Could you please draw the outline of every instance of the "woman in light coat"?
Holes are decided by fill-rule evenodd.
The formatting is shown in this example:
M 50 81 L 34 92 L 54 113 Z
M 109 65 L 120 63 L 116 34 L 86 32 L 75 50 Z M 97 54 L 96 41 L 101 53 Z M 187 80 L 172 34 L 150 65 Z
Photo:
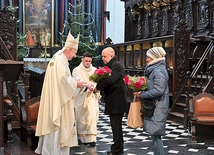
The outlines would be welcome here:
M 164 151 L 163 144 L 161 137 L 165 135 L 165 131 L 166 121 L 168 113 L 169 99 L 168 92 L 169 94 L 168 85 L 168 78 L 169 80 L 168 73 L 166 67 L 165 56 L 166 52 L 165 51 L 162 47 L 153 47 L 147 51 L 147 57 L 146 59 L 147 65 L 145 69 L 145 75 L 147 78 L 148 91 L 137 92 L 133 93 L 143 101 L 143 99 L 153 99 L 157 101 L 158 101 L 157 105 L 155 109 L 154 114 L 151 118 L 144 116 L 144 124 L 143 129 L 152 136 L 154 149 L 154 155 L 164 155 Z

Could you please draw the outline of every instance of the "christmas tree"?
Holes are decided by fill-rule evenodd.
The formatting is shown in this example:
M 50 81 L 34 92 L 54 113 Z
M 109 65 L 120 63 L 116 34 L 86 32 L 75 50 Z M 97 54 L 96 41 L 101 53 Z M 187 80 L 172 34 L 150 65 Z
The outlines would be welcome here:
M 91 52 L 93 55 L 93 64 L 96 64 L 94 63 L 102 57 L 100 56 L 96 56 L 96 51 L 97 45 L 96 47 L 95 42 L 93 36 L 94 26 L 94 21 L 93 14 L 91 13 L 82 12 L 82 6 L 80 1 L 77 2 L 79 3 L 75 6 L 70 3 L 69 2 L 68 19 L 70 21 L 65 21 L 64 25 L 63 30 L 64 31 L 60 32 L 60 38 L 62 46 L 63 46 L 66 40 L 67 34 L 64 34 L 66 29 L 71 32 L 75 39 L 80 33 L 79 45 L 77 55 L 77 57 L 72 59 L 73 60 L 69 62 L 70 64 L 70 68 L 72 71 L 74 67 L 78 66 L 81 61 L 81 57 L 84 52 Z M 74 11 L 75 9 L 75 13 Z

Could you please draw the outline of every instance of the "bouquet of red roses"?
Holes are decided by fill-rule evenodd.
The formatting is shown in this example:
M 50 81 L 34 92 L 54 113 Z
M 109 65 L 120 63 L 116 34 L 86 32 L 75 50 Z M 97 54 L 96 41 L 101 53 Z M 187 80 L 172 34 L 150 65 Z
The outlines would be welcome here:
M 146 82 L 146 78 L 143 76 L 132 76 L 128 75 L 124 77 L 124 81 L 125 83 L 128 87 L 129 88 L 133 90 L 133 91 L 137 91 L 146 90 L 148 89 Z
M 143 126 L 143 122 L 141 110 L 142 104 L 141 106 L 141 102 L 135 95 L 132 103 L 131 103 L 128 114 L 127 122 L 127 126 L 131 127 L 132 128 L 136 128 L 141 127 Z M 124 82 L 128 87 L 129 88 L 134 91 L 140 91 L 148 89 L 146 82 L 146 78 L 143 76 L 132 76 L 128 75 L 124 77 Z
M 112 71 L 109 67 L 105 66 L 103 67 L 99 67 L 99 68 L 95 70 L 94 74 L 92 74 L 89 78 L 90 81 L 93 81 L 97 83 L 102 80 L 102 79 L 110 76 Z
M 142 116 L 141 109 L 141 102 L 135 95 L 132 103 L 131 103 L 128 114 L 127 125 L 132 128 L 136 128 L 144 126 L 143 125 L 143 120 L 141 116 Z M 148 87 L 146 83 L 146 78 L 143 76 L 132 76 L 128 75 L 124 77 L 124 82 L 128 87 L 129 88 L 134 91 L 140 91 L 148 89 Z

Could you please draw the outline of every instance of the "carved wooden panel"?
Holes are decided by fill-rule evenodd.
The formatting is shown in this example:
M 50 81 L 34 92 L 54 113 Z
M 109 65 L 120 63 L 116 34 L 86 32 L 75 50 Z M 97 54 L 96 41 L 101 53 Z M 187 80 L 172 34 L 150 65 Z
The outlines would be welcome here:
M 166 35 L 168 33 L 169 29 L 169 23 L 168 19 L 167 6 L 163 6 L 162 8 L 161 6 L 160 21 L 160 30 L 161 36 Z
M 159 34 L 159 25 L 160 27 L 159 20 L 159 15 L 158 8 L 156 8 L 152 10 L 151 13 L 151 36 L 154 37 L 158 36 Z
M 1 117 L 0 122 L 0 147 L 3 147 L 4 145 L 4 123 L 3 119 L 4 115 L 3 116 L 4 111 L 4 107 L 2 101 L 3 103 L 3 94 L 2 96 L 3 92 L 2 94 L 3 82 L 3 73 L 4 72 L 0 71 L 0 89 L 1 87 L 0 94 L 0 103 L 1 101 L 0 108 L 0 119 Z
M 142 24 L 141 19 L 142 21 L 141 14 L 141 10 L 137 4 L 135 4 L 131 9 L 132 19 L 133 23 L 132 21 L 133 38 L 132 40 L 137 40 L 141 38 L 142 25 L 140 24 Z
M 10 11 L 6 8 L 4 8 L 4 9 L 0 11 L 0 22 L 1 20 L 0 29 L 0 35 L 5 44 L 7 48 L 11 53 L 14 59 L 15 60 L 16 60 L 17 54 L 16 55 L 17 43 L 17 21 L 12 12 Z M 3 60 L 5 57 L 4 53 L 1 52 L 0 55 L 0 56 Z
M 197 32 L 195 32 L 199 35 L 206 34 L 208 34 L 209 28 L 209 8 L 207 4 L 207 2 L 203 1 L 197 1 L 196 12 L 196 28 Z
M 132 20 L 131 9 L 129 8 L 127 8 L 125 14 L 125 41 L 129 41 L 132 40 Z
M 210 10 L 211 14 L 210 12 L 211 18 L 211 26 L 212 24 L 211 29 L 211 33 L 214 33 L 214 1 L 212 1 L 211 4 L 211 12 Z
M 125 0 L 125 6 L 126 8 L 131 7 L 132 7 L 136 4 L 137 4 L 142 0 Z
M 193 26 L 193 9 L 192 2 L 188 0 L 185 0 L 183 3 L 183 10 L 185 23 L 186 23 L 189 30 L 192 30 Z
M 179 12 L 179 8 L 180 10 L 178 3 L 176 2 L 172 2 L 174 3 L 171 3 L 170 21 L 171 25 L 170 26 L 170 34 L 173 34 L 175 28 L 178 23 L 178 22 L 180 19 Z
M 150 26 L 149 21 L 149 12 L 145 10 L 144 9 L 142 16 L 142 34 L 143 38 L 145 38 L 149 37 L 149 24 Z
M 179 96 L 177 95 L 179 95 L 186 84 L 186 73 L 189 67 L 189 58 L 190 34 L 188 30 L 184 20 L 181 20 L 178 24 L 176 28 L 174 33 L 174 37 L 173 42 L 174 40 L 174 47 L 173 45 L 174 50 L 173 61 L 173 103 L 175 103 L 175 102 Z
M 137 26 L 137 38 L 135 39 L 142 39 L 143 37 L 143 28 L 142 24 L 143 14 L 144 9 L 140 8 L 142 9 L 139 9 L 139 12 Z
M 133 40 L 136 40 L 141 38 L 141 18 L 140 14 L 136 14 L 138 15 L 135 15 L 133 25 Z

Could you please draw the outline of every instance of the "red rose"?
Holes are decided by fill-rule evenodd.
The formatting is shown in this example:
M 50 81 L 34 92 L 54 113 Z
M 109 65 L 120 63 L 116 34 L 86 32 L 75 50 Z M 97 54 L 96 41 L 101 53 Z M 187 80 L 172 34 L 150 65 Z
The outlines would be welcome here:
M 134 85 L 137 89 L 141 88 L 141 84 L 142 86 L 141 82 L 138 81 L 134 83 Z
M 96 70 L 95 71 L 94 73 L 98 75 L 104 75 L 104 70 L 101 68 L 100 68 Z
M 129 76 L 128 75 L 124 77 L 124 80 L 125 84 L 128 84 Z
M 146 78 L 143 76 L 139 76 L 133 75 L 135 76 L 126 75 L 124 78 L 124 82 L 128 87 L 129 88 L 132 90 L 137 91 L 146 90 L 148 87 L 146 83 Z
M 112 71 L 109 67 L 105 66 L 103 68 L 106 73 L 111 73 Z
M 99 68 L 95 70 L 94 74 L 92 74 L 89 78 L 90 81 L 93 81 L 97 83 L 103 79 L 108 77 L 112 74 L 109 74 L 113 71 L 111 69 L 106 66 L 102 67 L 99 67 Z
M 132 80 L 128 80 L 127 83 L 128 86 L 132 84 L 134 82 Z
M 141 78 L 140 76 L 139 81 L 141 84 L 145 84 L 146 82 L 146 81 L 142 76 Z

